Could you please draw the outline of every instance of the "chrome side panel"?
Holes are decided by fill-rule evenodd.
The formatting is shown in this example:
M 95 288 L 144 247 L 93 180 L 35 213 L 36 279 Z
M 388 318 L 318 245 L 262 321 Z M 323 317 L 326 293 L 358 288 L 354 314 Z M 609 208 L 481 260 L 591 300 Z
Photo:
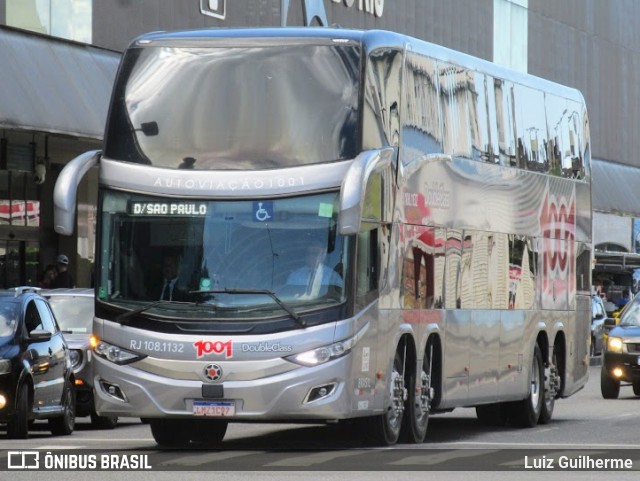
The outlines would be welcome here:
M 540 236 L 548 226 L 542 224 L 553 220 L 544 217 L 555 214 L 558 219 L 561 215 L 570 216 L 575 223 L 575 230 L 553 232 L 555 238 L 566 239 L 571 238 L 577 241 L 591 241 L 590 184 L 486 163 L 444 155 L 425 155 L 402 167 L 402 178 L 398 199 L 398 219 L 400 223 L 429 225 L 453 228 L 468 228 L 501 233 L 516 233 L 520 235 Z

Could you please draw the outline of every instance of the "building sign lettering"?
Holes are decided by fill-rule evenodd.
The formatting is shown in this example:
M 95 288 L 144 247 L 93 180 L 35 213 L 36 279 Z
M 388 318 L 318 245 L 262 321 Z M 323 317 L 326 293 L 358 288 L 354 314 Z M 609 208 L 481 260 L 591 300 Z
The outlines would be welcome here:
M 332 2 L 337 4 L 342 3 L 348 8 L 356 7 L 360 10 L 373 15 L 377 17 L 382 17 L 384 9 L 384 0 L 332 0 Z
M 211 16 L 225 21 L 226 15 L 226 0 L 200 0 L 200 12 L 205 15 Z

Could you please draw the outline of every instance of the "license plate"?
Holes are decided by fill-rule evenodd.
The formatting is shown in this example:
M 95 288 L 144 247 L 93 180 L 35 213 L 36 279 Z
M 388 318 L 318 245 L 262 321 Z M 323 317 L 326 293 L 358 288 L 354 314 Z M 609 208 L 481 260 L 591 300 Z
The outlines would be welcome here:
M 205 416 L 226 417 L 235 415 L 235 401 L 194 401 L 193 406 L 193 414 L 197 416 Z

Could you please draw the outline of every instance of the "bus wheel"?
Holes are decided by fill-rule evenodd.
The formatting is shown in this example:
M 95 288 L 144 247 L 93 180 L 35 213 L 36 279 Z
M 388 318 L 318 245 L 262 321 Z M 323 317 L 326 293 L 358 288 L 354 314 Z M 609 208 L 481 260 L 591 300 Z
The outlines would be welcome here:
M 557 395 L 561 388 L 561 379 L 558 371 L 557 356 L 554 346 L 554 350 L 552 358 L 552 363 L 548 368 L 544 370 L 544 381 L 543 385 L 544 389 L 543 394 L 543 402 L 540 417 L 538 421 L 539 424 L 547 424 L 551 421 L 555 405 L 555 400 Z
M 219 445 L 223 438 L 227 430 L 228 422 L 215 419 L 198 420 L 190 419 L 150 419 L 149 422 L 154 439 L 159 446 L 164 447 L 211 447 Z
M 396 444 L 399 438 L 401 429 L 404 410 L 404 405 L 407 397 L 403 374 L 403 360 L 399 351 L 396 351 L 392 370 L 390 378 L 390 390 L 391 404 L 388 410 L 384 414 L 361 420 L 367 429 L 368 443 L 375 446 L 388 446 Z
M 162 447 L 185 447 L 189 445 L 190 439 L 189 427 L 187 420 L 171 419 L 151 419 L 149 423 L 153 437 L 157 444 Z
M 194 422 L 190 429 L 191 431 L 191 441 L 196 445 L 202 447 L 212 447 L 219 446 L 227 432 L 228 422 L 220 419 L 208 419 L 210 420 L 205 420 Z
M 409 381 L 407 401 L 405 404 L 405 415 L 403 416 L 402 437 L 402 442 L 415 443 L 422 443 L 426 435 L 428 424 L 431 404 L 433 397 L 433 393 L 431 385 L 432 374 L 431 370 L 432 362 L 432 347 L 430 344 L 425 353 L 424 359 L 420 370 L 417 375 L 411 375 Z
M 532 427 L 537 424 L 541 414 L 544 397 L 544 371 L 541 351 L 537 343 L 534 349 L 531 370 L 531 377 L 529 394 L 526 399 L 515 403 L 514 408 L 514 415 L 518 423 L 523 427 Z

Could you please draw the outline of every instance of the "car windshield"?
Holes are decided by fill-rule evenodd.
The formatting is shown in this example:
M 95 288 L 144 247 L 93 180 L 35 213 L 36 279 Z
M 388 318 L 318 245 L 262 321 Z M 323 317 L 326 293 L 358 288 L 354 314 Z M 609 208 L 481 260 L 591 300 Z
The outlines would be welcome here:
M 94 298 L 90 296 L 57 295 L 49 297 L 49 302 L 53 311 L 59 326 L 63 332 L 76 333 L 91 333 L 94 314 Z
M 16 328 L 17 324 L 17 320 L 19 313 L 19 306 L 14 303 L 4 303 L 0 305 L 0 338 L 11 336 L 15 333 Z
M 345 288 L 348 265 L 348 239 L 337 232 L 338 192 L 278 199 L 211 201 L 178 201 L 165 198 L 109 191 L 105 191 L 102 197 L 102 244 L 97 295 L 100 300 L 131 310 L 141 309 L 149 315 L 186 319 L 259 319 L 296 314 L 306 310 L 337 306 L 346 300 Z
M 636 296 L 633 301 L 627 304 L 621 314 L 620 321 L 619 325 L 634 326 L 640 326 L 640 296 Z

